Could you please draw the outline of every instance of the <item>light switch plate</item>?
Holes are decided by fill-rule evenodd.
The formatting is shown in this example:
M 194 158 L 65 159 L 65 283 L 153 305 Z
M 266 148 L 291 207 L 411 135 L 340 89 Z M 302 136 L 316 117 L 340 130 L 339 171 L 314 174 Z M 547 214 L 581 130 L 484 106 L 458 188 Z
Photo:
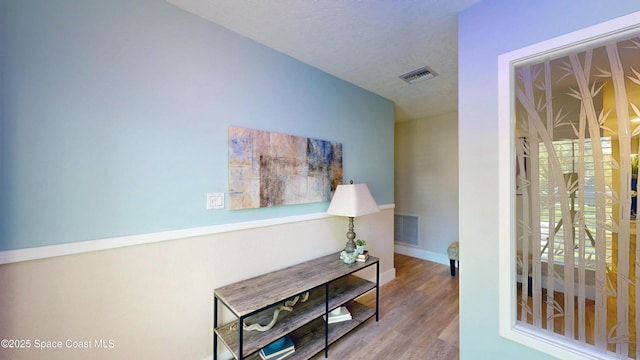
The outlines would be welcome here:
M 224 209 L 225 205 L 224 193 L 207 193 L 207 207 L 206 205 L 207 210 L 216 209 Z

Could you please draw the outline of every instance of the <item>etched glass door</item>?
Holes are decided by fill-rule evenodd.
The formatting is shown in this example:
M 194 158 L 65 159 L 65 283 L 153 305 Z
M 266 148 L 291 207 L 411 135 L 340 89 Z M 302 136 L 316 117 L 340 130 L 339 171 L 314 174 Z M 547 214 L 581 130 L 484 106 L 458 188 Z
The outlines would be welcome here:
M 640 37 L 634 35 L 605 42 L 532 63 L 515 67 L 516 181 L 517 235 L 518 323 L 552 335 L 565 337 L 606 354 L 638 359 L 637 309 L 639 305 L 639 253 L 636 247 L 635 186 L 640 128 Z

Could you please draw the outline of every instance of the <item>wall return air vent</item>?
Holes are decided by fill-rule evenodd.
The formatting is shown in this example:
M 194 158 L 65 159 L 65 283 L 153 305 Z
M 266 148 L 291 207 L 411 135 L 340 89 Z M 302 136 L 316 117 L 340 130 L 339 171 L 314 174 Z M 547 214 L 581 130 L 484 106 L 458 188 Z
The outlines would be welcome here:
M 414 70 L 407 73 L 399 76 L 399 77 L 408 83 L 413 84 L 423 80 L 434 78 L 437 74 L 432 70 L 426 66 Z

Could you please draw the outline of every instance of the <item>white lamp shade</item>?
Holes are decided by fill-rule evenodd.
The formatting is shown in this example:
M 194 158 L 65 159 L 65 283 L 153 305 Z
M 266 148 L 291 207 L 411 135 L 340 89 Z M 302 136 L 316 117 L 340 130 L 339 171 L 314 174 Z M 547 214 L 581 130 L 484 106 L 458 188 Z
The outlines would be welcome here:
M 341 216 L 356 217 L 373 213 L 379 212 L 379 209 L 366 184 L 351 184 L 347 185 L 338 185 L 326 214 Z

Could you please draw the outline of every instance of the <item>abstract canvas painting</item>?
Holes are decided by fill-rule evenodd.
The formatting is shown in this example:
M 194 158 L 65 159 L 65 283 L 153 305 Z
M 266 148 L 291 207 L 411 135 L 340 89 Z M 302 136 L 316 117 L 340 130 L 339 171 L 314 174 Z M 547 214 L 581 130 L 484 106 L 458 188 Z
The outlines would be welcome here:
M 236 127 L 229 127 L 229 192 L 230 206 L 232 210 L 329 201 L 337 185 L 342 184 L 342 143 Z

